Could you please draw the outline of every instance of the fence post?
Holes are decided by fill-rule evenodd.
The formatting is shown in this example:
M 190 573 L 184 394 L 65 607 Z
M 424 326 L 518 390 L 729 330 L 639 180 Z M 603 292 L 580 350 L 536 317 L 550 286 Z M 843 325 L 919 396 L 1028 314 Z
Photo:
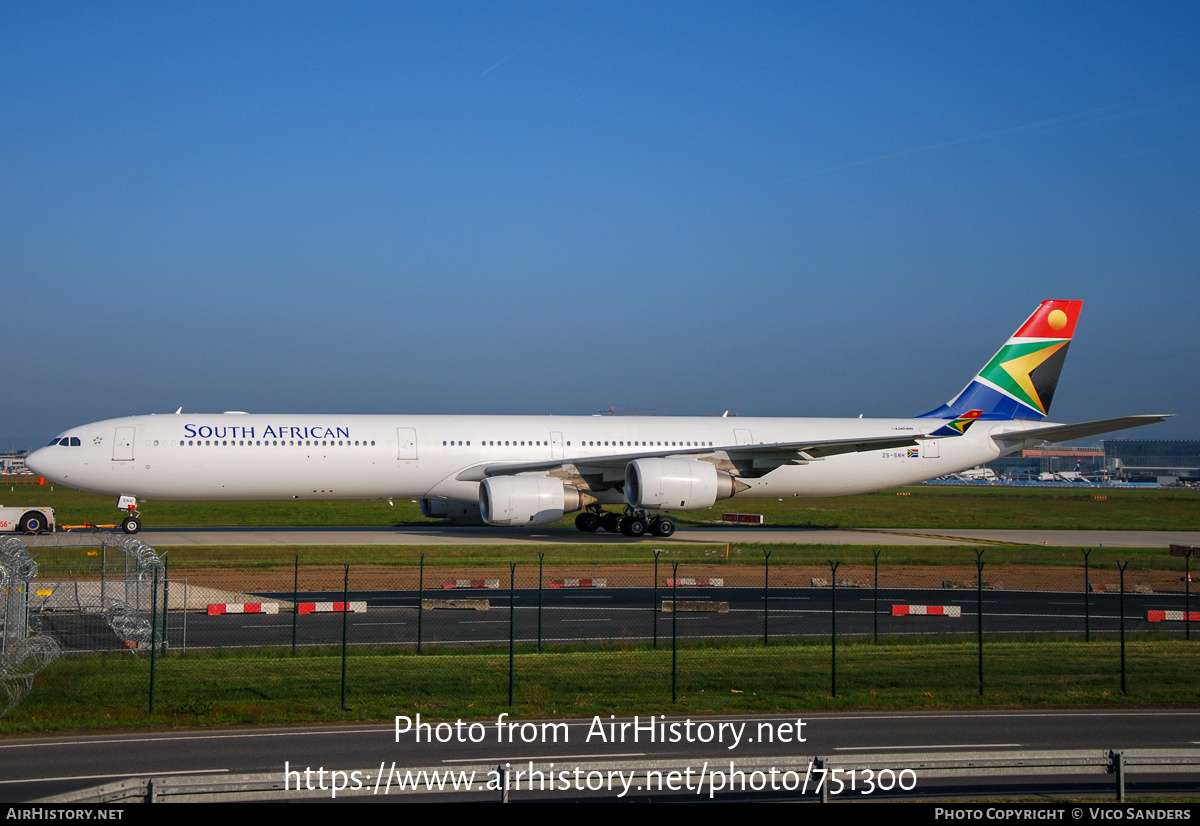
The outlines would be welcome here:
M 184 594 L 182 620 L 182 653 L 186 655 L 187 627 L 187 620 L 189 603 L 188 578 L 184 577 Z
M 839 563 L 835 561 L 830 561 L 831 575 L 831 688 L 831 696 L 836 697 L 837 671 L 836 644 L 836 602 L 837 582 L 836 573 Z
M 1127 693 L 1126 672 L 1126 646 L 1125 623 L 1125 571 L 1129 563 L 1128 561 L 1123 563 L 1117 562 L 1120 573 L 1120 655 L 1121 689 L 1123 695 Z
M 1084 607 L 1085 629 L 1085 642 L 1090 641 L 1090 573 L 1089 560 L 1091 549 L 1083 549 L 1085 568 Z
M 296 553 L 294 560 L 293 606 L 292 617 L 292 657 L 296 655 L 298 622 L 298 579 L 299 557 Z
M 540 551 L 538 556 L 539 562 L 538 588 L 537 607 L 537 649 L 539 653 L 542 651 L 542 604 L 543 592 L 543 564 L 545 553 Z
M 652 609 L 652 625 L 653 649 L 657 650 L 658 639 L 657 622 L 657 616 L 659 611 L 658 592 L 658 568 L 659 556 L 663 551 L 660 549 L 654 549 L 654 573 L 653 586 Z
M 764 647 L 768 646 L 769 640 L 768 628 L 769 614 L 769 561 L 772 551 L 770 550 L 764 550 L 764 588 L 763 641 Z
M 985 564 L 983 560 L 984 549 L 980 549 L 976 551 L 977 577 L 977 638 L 978 660 L 978 690 L 979 696 L 983 696 L 984 690 L 983 628 L 982 589 L 982 572 Z
M 150 649 L 151 658 L 150 669 L 149 713 L 153 713 L 155 709 L 156 676 L 157 624 L 157 601 L 158 579 L 158 566 L 155 564 L 152 586 L 151 628 Z
M 418 615 L 416 652 L 419 656 L 422 646 L 422 630 L 423 608 L 423 574 L 425 553 L 421 552 L 419 560 L 419 576 L 418 599 Z
M 1184 611 L 1185 631 L 1185 639 L 1190 641 L 1190 627 L 1191 623 L 1190 600 L 1190 558 L 1194 549 L 1189 548 L 1185 555 L 1185 607 Z
M 514 642 L 515 636 L 514 627 L 515 605 L 515 573 L 516 563 L 510 563 L 510 605 L 509 628 L 509 664 L 508 687 L 508 705 L 512 708 L 514 697 Z
M 672 562 L 672 579 L 671 583 L 672 589 L 672 703 L 677 702 L 677 622 L 678 606 L 676 596 L 677 592 L 678 578 L 677 573 L 679 562 Z
M 162 556 L 163 566 L 163 589 L 164 595 L 162 611 L 161 653 L 165 655 L 168 647 L 167 638 L 169 631 L 168 615 L 169 599 L 169 561 L 167 553 L 165 551 Z
M 879 580 L 878 571 L 881 549 L 873 549 L 874 559 L 873 600 L 873 644 L 878 644 L 878 620 L 879 614 L 878 610 Z
M 349 567 L 347 563 L 344 567 L 343 613 L 341 688 L 341 710 L 347 710 L 347 669 L 349 604 L 348 595 L 348 577 Z

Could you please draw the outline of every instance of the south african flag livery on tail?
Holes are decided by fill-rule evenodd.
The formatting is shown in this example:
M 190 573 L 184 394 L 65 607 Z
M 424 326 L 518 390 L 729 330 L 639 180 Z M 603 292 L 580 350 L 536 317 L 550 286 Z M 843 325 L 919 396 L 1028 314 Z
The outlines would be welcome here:
M 967 412 L 929 434 L 934 437 L 964 435 L 968 428 L 982 415 L 983 411 L 976 409 Z
M 945 426 L 961 432 L 955 425 L 962 419 L 1002 420 L 1021 419 L 1041 420 L 1047 417 L 1065 357 L 1083 302 L 1079 301 L 1045 300 L 967 386 L 953 400 L 921 417 L 954 419 Z

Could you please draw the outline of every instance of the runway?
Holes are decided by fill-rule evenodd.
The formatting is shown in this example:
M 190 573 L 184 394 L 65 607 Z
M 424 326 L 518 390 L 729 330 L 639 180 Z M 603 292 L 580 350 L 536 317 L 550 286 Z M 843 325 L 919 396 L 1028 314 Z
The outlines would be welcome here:
M 648 547 L 741 544 L 854 545 L 878 546 L 901 545 L 1011 545 L 1077 547 L 1166 547 L 1172 544 L 1200 545 L 1200 531 L 1002 530 L 912 529 L 821 529 L 753 527 L 682 527 L 669 539 L 649 537 L 634 539 L 601 531 L 589 534 L 567 527 L 524 529 L 452 526 L 448 527 L 356 528 L 236 528 L 214 527 L 184 528 L 145 528 L 137 537 L 155 547 L 204 546 L 257 546 L 392 545 L 403 546 L 573 544 L 640 544 Z M 62 533 L 22 538 L 31 547 L 44 547 L 95 544 L 95 533 Z
M 515 589 L 511 599 L 507 589 L 444 592 L 433 588 L 422 593 L 425 600 L 449 597 L 487 602 L 487 610 L 418 610 L 421 596 L 414 590 L 351 590 L 349 600 L 366 602 L 367 611 L 348 615 L 348 640 L 355 645 L 415 646 L 419 635 L 426 646 L 506 646 L 510 633 L 518 644 L 647 643 L 656 639 L 668 644 L 673 633 L 683 640 L 761 640 L 765 631 L 774 639 L 827 638 L 831 627 L 832 591 L 828 588 L 774 587 L 766 601 L 760 587 L 679 587 L 676 597 L 683 609 L 674 617 L 670 611 L 671 588 Z M 868 588 L 842 588 L 837 597 L 837 627 L 840 635 L 900 637 L 974 633 L 979 621 L 980 597 L 971 589 L 879 588 L 878 594 Z M 202 611 L 170 612 L 166 636 L 172 650 L 291 646 L 294 632 L 297 646 L 339 646 L 344 624 L 341 613 L 292 615 L 291 591 L 258 593 L 263 602 L 280 603 L 279 614 L 227 614 L 211 616 Z M 990 634 L 1052 634 L 1115 633 L 1120 629 L 1121 595 L 1028 591 L 989 591 L 982 593 L 983 629 Z M 124 644 L 99 616 L 49 612 L 38 615 L 39 632 L 54 637 L 67 651 L 120 650 Z M 1183 634 L 1182 623 L 1147 623 L 1148 610 L 1183 610 L 1183 594 L 1125 594 L 1125 626 L 1131 631 Z M 936 605 L 956 608 L 959 615 L 893 615 L 892 605 Z M 342 600 L 341 591 L 300 591 L 300 602 L 334 602 Z

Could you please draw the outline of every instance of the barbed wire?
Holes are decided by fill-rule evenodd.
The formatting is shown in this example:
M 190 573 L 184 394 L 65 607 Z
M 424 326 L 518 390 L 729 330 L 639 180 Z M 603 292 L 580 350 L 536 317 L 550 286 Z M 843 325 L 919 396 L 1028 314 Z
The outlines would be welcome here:
M 0 683 L 7 698 L 4 708 L 0 712 L 0 718 L 17 705 L 30 693 L 35 675 L 40 671 L 61 657 L 62 649 L 54 639 L 46 636 L 33 636 L 18 641 L 7 648 L 4 657 L 0 659 Z

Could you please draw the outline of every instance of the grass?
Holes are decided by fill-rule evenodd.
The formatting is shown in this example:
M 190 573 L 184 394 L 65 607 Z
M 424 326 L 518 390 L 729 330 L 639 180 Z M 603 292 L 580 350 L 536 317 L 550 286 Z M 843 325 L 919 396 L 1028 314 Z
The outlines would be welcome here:
M 654 543 L 621 543 L 608 545 L 443 545 L 423 547 L 386 545 L 348 546 L 177 546 L 166 548 L 172 579 L 212 572 L 287 572 L 289 579 L 297 556 L 303 572 L 325 567 L 340 575 L 342 565 L 363 566 L 415 569 L 423 562 L 432 577 L 444 569 L 490 570 L 489 576 L 507 576 L 509 563 L 517 562 L 521 587 L 528 587 L 527 577 L 536 575 L 540 554 L 545 569 L 561 576 L 594 576 L 611 575 L 615 568 L 653 568 Z M 886 546 L 882 547 L 831 545 L 757 544 L 697 546 L 670 544 L 660 554 L 660 573 L 669 572 L 671 563 L 679 563 L 682 572 L 695 565 L 714 566 L 749 576 L 760 576 L 766 551 L 770 551 L 772 572 L 787 566 L 826 567 L 831 559 L 847 567 L 874 565 L 874 550 L 880 550 L 881 576 L 888 566 L 974 566 L 978 546 Z M 1083 569 L 1083 554 L 1079 548 L 1044 546 L 983 546 L 989 580 L 999 577 L 1006 566 Z M 1111 548 L 1091 551 L 1089 563 L 1095 571 L 1114 571 L 1117 561 L 1129 562 L 1129 570 L 1184 572 L 1185 559 L 1170 556 L 1161 548 Z M 60 575 L 99 575 L 94 547 L 34 548 L 42 579 Z
M 679 525 L 706 525 L 727 511 L 762 513 L 768 525 L 792 527 L 926 528 L 943 530 L 1003 529 L 1200 530 L 1200 491 L 1189 489 L 1101 489 L 917 486 L 904 489 L 910 496 L 896 496 L 896 490 L 853 496 L 818 499 L 738 499 L 721 502 L 714 509 L 677 514 Z M 387 527 L 447 524 L 421 517 L 417 503 L 399 499 L 392 508 L 383 500 L 324 501 L 326 500 L 272 502 L 147 502 L 142 511 L 146 524 L 156 527 L 222 526 L 348 526 Z M 118 517 L 114 498 L 71 490 L 63 487 L 13 484 L 7 492 L 0 486 L 0 502 L 9 506 L 54 506 L 60 524 L 113 523 Z M 558 524 L 573 525 L 573 514 Z M 1096 502 L 1095 495 L 1108 497 Z
M 349 665 L 349 711 L 340 709 L 341 656 L 328 652 L 310 652 L 294 658 L 265 652 L 223 652 L 167 656 L 158 661 L 156 711 L 148 712 L 149 659 L 145 656 L 73 656 L 60 659 L 37 676 L 33 693 L 3 720 L 6 734 L 196 726 L 391 721 L 395 715 L 420 712 L 427 719 L 489 719 L 505 711 L 521 717 L 583 717 L 599 714 L 794 712 L 845 709 L 1102 706 L 1194 706 L 1200 695 L 1194 676 L 1193 644 L 1179 640 L 1138 639 L 1127 643 L 1129 694 L 1120 694 L 1118 642 L 1111 639 L 1087 643 L 1071 640 L 988 640 L 985 649 L 986 687 L 979 697 L 974 641 L 838 641 L 838 696 L 830 696 L 830 652 L 827 644 L 780 644 L 767 647 L 732 644 L 681 649 L 678 659 L 679 702 L 671 703 L 671 650 L 638 648 L 595 652 L 519 653 L 515 660 L 515 699 L 511 709 L 507 701 L 507 653 L 446 653 L 420 656 L 376 650 L 352 652 Z

